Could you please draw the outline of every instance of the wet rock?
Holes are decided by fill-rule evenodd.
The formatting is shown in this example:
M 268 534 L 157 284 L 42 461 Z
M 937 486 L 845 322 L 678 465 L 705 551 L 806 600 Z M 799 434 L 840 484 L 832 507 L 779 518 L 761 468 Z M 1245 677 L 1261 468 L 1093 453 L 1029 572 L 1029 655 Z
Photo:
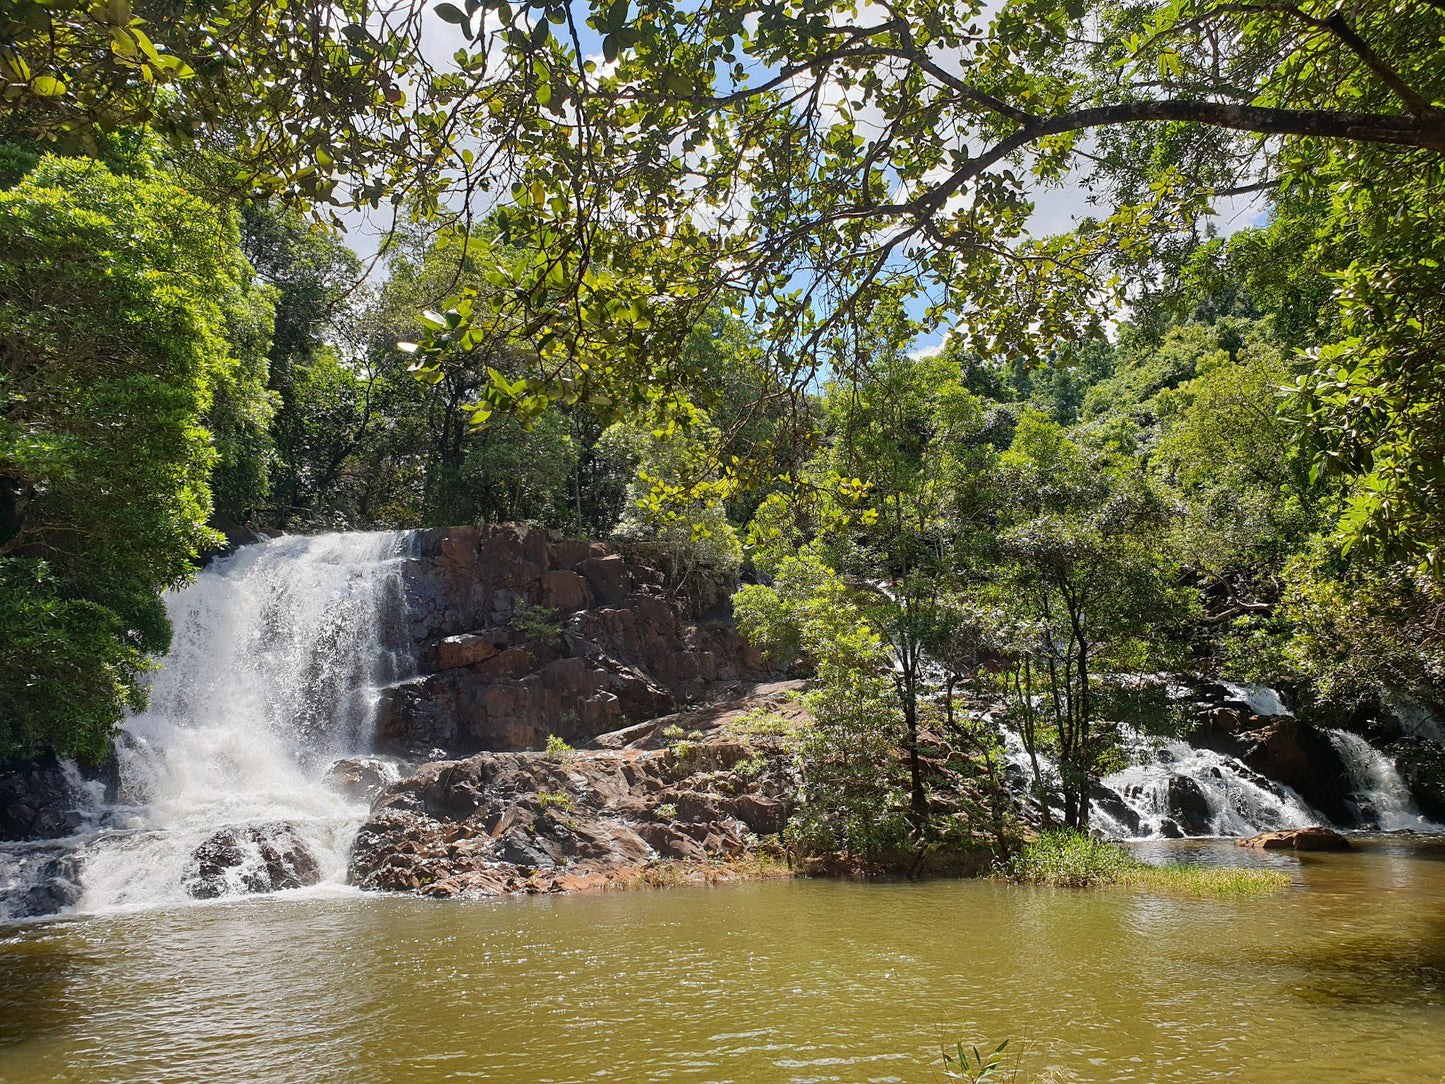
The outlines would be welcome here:
M 1292 788 L 1304 801 L 1336 823 L 1355 824 L 1359 812 L 1348 798 L 1351 788 L 1349 771 L 1336 747 L 1322 730 L 1292 716 L 1254 716 L 1242 705 L 1224 705 L 1205 713 L 1189 736 L 1190 744 L 1233 756 L 1268 779 Z
M 320 864 L 290 824 L 278 823 L 226 827 L 216 832 L 193 851 L 191 865 L 185 876 L 187 892 L 194 898 L 205 899 L 244 893 L 266 893 L 316 884 L 320 878 Z
M 397 770 L 389 763 L 378 758 L 363 757 L 342 759 L 335 762 L 328 768 L 323 780 L 328 786 L 355 801 L 370 800 L 398 778 Z
M 63 845 L 39 844 L 7 847 L 5 855 L 0 855 L 0 865 L 3 869 L 3 881 L 0 885 L 0 918 L 22 918 L 41 917 L 58 913 L 78 903 L 83 894 L 80 878 L 80 860 L 74 852 Z
M 1266 850 L 1326 851 L 1342 851 L 1351 849 L 1348 839 L 1340 833 L 1326 827 L 1317 826 L 1306 828 L 1266 832 L 1247 839 L 1238 840 L 1236 845 Z
M 1115 791 L 1101 784 L 1094 784 L 1089 795 L 1091 803 L 1121 826 L 1131 835 L 1137 835 L 1141 826 L 1141 820 L 1138 813 Z
M 1420 812 L 1437 823 L 1445 823 L 1445 747 L 1427 739 L 1407 736 L 1396 741 L 1387 750 Z
M 1198 783 L 1186 776 L 1174 775 L 1168 779 L 1166 801 L 1171 818 L 1181 829 L 1185 835 L 1193 836 L 1209 835 L 1212 831 L 1212 815 L 1206 795 Z
M 79 775 L 73 768 L 68 769 L 53 757 L 38 760 L 14 763 L 0 768 L 0 840 L 13 841 L 61 838 L 75 833 L 85 822 L 86 797 L 81 789 Z

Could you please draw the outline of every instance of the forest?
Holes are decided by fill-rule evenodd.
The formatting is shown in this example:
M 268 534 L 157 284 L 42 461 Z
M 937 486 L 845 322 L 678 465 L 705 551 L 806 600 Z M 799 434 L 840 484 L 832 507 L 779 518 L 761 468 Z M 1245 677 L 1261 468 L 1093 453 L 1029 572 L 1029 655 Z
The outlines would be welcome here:
M 1439 703 L 1441 403 L 1436 338 L 1441 150 L 1430 145 L 1440 13 L 1373 4 L 1319 21 L 1306 10 L 1179 5 L 1087 11 L 1011 4 L 987 26 L 970 10 L 878 8 L 876 27 L 839 29 L 824 3 L 746 13 L 723 4 L 675 19 L 614 4 L 587 16 L 605 60 L 587 56 L 570 9 L 439 6 L 470 42 L 448 71 L 426 56 L 410 22 L 381 37 L 327 8 L 205 9 L 232 43 L 223 54 L 122 3 L 105 10 L 30 3 L 7 17 L 4 221 L 4 647 L 0 748 L 99 757 L 169 633 L 157 600 L 228 533 L 518 522 L 665 544 L 681 577 L 698 564 L 742 573 L 741 618 L 790 662 L 819 668 L 843 742 L 859 734 L 910 754 L 909 779 L 877 781 L 877 809 L 927 810 L 916 739 L 926 655 L 958 681 L 986 672 L 1012 695 L 1060 766 L 1066 821 L 1112 751 L 1107 731 L 1132 709 L 1120 680 L 1147 672 L 1225 673 L 1294 689 L 1345 717 L 1392 691 Z M 1064 185 L 1080 185 L 1092 204 L 1070 234 L 1031 236 L 1029 211 Z M 338 210 L 386 205 L 394 223 L 369 266 L 348 246 Z M 329 50 L 298 77 L 276 44 L 305 19 L 321 20 Z M 1164 101 L 1196 108 L 1153 127 L 1093 119 L 1085 111 L 1162 109 Z M 934 70 L 923 41 L 974 51 L 959 73 Z M 1235 121 L 1240 88 L 1277 104 Z M 1236 192 L 1246 208 L 1225 226 L 1215 207 Z M 969 157 L 968 134 L 995 147 Z
M 1445 6 L 1395 1 L 782 0 L 762 3 L 508 0 L 14 0 L 0 19 L 0 762 L 106 764 L 178 631 L 165 602 L 218 556 L 261 538 L 514 524 L 607 544 L 655 564 L 670 598 L 726 581 L 736 628 L 779 675 L 806 680 L 807 725 L 790 748 L 804 782 L 785 831 L 789 853 L 916 870 L 920 854 L 987 848 L 997 858 L 1051 828 L 1088 833 L 1102 779 L 1127 767 L 1137 740 L 1176 741 L 1197 725 L 1170 686 L 1228 681 L 1276 691 L 1312 727 L 1367 731 L 1388 712 L 1445 713 Z M 1414 794 L 1445 796 L 1445 746 L 1408 741 L 1388 750 Z

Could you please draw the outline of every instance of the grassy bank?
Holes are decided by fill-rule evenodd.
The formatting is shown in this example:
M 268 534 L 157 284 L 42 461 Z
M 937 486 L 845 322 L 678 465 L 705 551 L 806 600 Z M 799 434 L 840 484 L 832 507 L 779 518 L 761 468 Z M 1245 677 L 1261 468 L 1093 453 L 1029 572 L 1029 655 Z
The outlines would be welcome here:
M 1280 871 L 1251 868 L 1227 868 L 1171 863 L 1156 866 L 1137 860 L 1121 846 L 1072 831 L 1046 831 L 1036 841 L 1026 844 L 1005 867 L 1002 876 L 1020 883 L 1061 887 L 1093 887 L 1115 885 L 1162 893 L 1196 896 L 1249 897 L 1268 895 L 1289 888 L 1290 878 Z

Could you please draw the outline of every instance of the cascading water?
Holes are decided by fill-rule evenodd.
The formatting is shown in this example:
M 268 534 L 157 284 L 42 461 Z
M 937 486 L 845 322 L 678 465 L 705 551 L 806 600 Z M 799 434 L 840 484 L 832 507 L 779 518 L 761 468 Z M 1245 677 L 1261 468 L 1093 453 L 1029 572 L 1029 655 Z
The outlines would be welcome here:
M 106 811 L 101 828 L 78 849 L 83 911 L 153 905 L 295 883 L 341 882 L 351 841 L 367 807 L 327 787 L 322 776 L 336 758 L 368 752 L 381 690 L 409 673 L 412 663 L 401 579 L 411 536 L 397 533 L 346 533 L 289 537 L 247 546 L 205 568 L 191 585 L 166 597 L 175 640 L 152 680 L 149 709 L 126 720 L 117 743 L 120 781 L 118 805 Z
M 1410 830 L 1417 831 L 1439 831 L 1440 827 L 1420 814 L 1394 762 L 1359 736 L 1343 730 L 1328 730 L 1327 734 L 1344 761 L 1354 787 L 1354 797 L 1363 821 L 1386 831 Z
M 1093 827 L 1109 837 L 1142 839 L 1185 836 L 1246 837 L 1262 832 L 1330 823 L 1329 818 L 1314 809 L 1294 790 L 1255 771 L 1235 757 L 1177 740 L 1152 739 L 1125 729 L 1120 733 L 1129 766 L 1102 778 L 1091 799 L 1090 816 Z M 1353 804 L 1360 813 L 1357 826 L 1382 830 L 1442 831 L 1442 827 L 1421 816 L 1394 762 L 1361 737 L 1343 730 L 1325 731 L 1349 773 Z M 1289 715 L 1275 691 L 1262 686 L 1224 683 L 1223 687 L 1241 704 L 1263 717 Z M 1024 788 L 1033 776 L 1032 764 L 1017 733 L 1003 731 L 1012 776 Z M 1047 775 L 1054 773 L 1054 763 L 1040 756 L 1040 769 Z
M 1233 757 L 1178 741 L 1148 742 L 1137 738 L 1130 745 L 1131 766 L 1101 779 L 1101 787 L 1119 797 L 1096 798 L 1091 808 L 1095 824 L 1112 837 L 1155 838 L 1172 835 L 1241 837 L 1271 830 L 1306 827 L 1323 821 L 1293 789 L 1261 776 Z

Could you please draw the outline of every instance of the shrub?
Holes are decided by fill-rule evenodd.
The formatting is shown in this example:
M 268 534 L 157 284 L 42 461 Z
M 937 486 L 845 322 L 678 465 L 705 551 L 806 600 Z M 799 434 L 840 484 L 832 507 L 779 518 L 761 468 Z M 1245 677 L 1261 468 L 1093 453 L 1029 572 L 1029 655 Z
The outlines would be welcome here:
M 1028 884 L 1076 888 L 1115 885 L 1168 894 L 1204 896 L 1251 896 L 1272 894 L 1288 887 L 1291 879 L 1280 871 L 1246 868 L 1225 868 L 1173 863 L 1153 865 L 1136 860 L 1122 847 L 1073 830 L 1045 831 L 1037 841 L 1028 844 L 1015 854 L 1006 871 L 1011 879 Z

